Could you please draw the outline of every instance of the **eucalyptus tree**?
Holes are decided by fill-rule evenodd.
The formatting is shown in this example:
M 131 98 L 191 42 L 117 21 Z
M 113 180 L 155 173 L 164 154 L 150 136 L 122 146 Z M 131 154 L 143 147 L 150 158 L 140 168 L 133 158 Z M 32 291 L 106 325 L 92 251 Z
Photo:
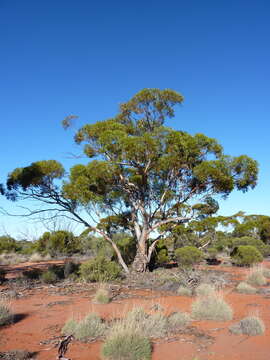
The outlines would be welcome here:
M 245 155 L 234 157 L 225 155 L 221 145 L 214 139 L 201 134 L 190 135 L 186 132 L 165 126 L 165 120 L 174 117 L 174 108 L 183 102 L 183 97 L 173 90 L 145 89 L 120 106 L 119 113 L 112 118 L 83 126 L 75 134 L 76 143 L 83 146 L 84 152 L 89 159 L 88 164 L 78 164 L 72 167 L 67 176 L 62 165 L 55 160 L 39 161 L 23 168 L 17 168 L 9 174 L 7 182 L 7 197 L 14 200 L 29 198 L 43 203 L 45 207 L 31 211 L 30 215 L 48 211 L 56 216 L 67 216 L 83 224 L 93 232 L 101 236 L 112 246 L 123 269 L 128 272 L 128 268 L 117 245 L 113 239 L 113 235 L 122 231 L 131 233 L 136 242 L 137 250 L 133 266 L 138 272 L 146 270 L 157 243 L 177 225 L 186 223 L 196 216 L 200 216 L 206 209 L 201 205 L 208 202 L 217 195 L 226 198 L 234 189 L 245 191 L 255 186 L 257 181 L 257 162 Z M 69 117 L 63 123 L 64 127 L 69 127 Z

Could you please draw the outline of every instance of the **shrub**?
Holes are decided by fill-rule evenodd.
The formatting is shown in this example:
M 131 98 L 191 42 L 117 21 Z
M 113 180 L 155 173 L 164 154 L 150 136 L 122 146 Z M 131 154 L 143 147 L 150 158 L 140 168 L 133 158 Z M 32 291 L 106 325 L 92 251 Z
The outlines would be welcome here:
M 61 332 L 62 334 L 67 335 L 74 335 L 78 324 L 74 319 L 69 319 L 65 324 L 62 329 Z
M 255 316 L 251 316 L 243 319 L 238 323 L 233 325 L 229 328 L 232 333 L 237 334 L 244 334 L 252 336 L 258 335 L 262 335 L 265 331 L 265 327 L 263 321 L 259 318 Z
M 49 270 L 42 273 L 41 278 L 42 281 L 47 284 L 52 284 L 56 282 L 57 282 L 58 279 L 56 274 L 53 271 Z
M 251 271 L 247 278 L 247 282 L 252 285 L 258 286 L 262 286 L 266 284 L 267 282 L 267 281 L 262 272 L 263 271 L 257 270 L 253 271 Z
M 118 331 L 112 332 L 106 340 L 102 348 L 102 354 L 106 359 L 115 360 L 151 360 L 151 345 L 148 339 L 137 331 L 133 332 L 119 329 Z
M 110 300 L 110 295 L 109 291 L 104 288 L 105 287 L 100 287 L 97 291 L 93 299 L 93 302 L 99 304 L 105 304 L 109 303 L 111 299 Z
M 115 279 L 120 275 L 121 271 L 121 270 L 120 266 L 116 263 L 112 261 L 110 261 L 104 257 L 97 257 L 95 258 L 90 260 L 80 265 L 80 274 L 83 279 L 88 282 L 101 282 L 110 281 Z
M 200 284 L 195 290 L 195 294 L 198 296 L 207 296 L 215 293 L 215 288 L 211 285 L 204 283 Z
M 182 296 L 192 296 L 192 290 L 189 288 L 182 286 L 180 286 L 177 291 L 178 294 Z
M 245 282 L 240 282 L 236 288 L 237 292 L 247 294 L 255 294 L 257 292 L 256 288 L 253 287 Z
M 193 302 L 192 307 L 192 317 L 197 320 L 205 320 L 224 321 L 231 320 L 233 316 L 233 311 L 231 307 L 224 301 L 222 297 L 215 294 L 210 295 L 212 296 L 200 297 Z
M 6 271 L 4 269 L 0 268 L 0 284 L 1 284 L 5 281 Z
M 35 357 L 36 353 L 23 350 L 11 350 L 13 351 L 1 352 L 0 353 L 0 359 L 7 360 L 33 360 Z
M 267 256 L 270 255 L 270 249 L 269 245 L 267 245 L 261 240 L 246 236 L 244 236 L 242 237 L 233 239 L 232 246 L 234 248 L 236 248 L 241 245 L 250 246 L 254 246 L 263 256 Z
M 10 308 L 6 302 L 2 301 L 0 301 L 0 326 L 3 325 L 5 325 L 11 323 L 13 319 L 13 315 L 10 309 Z
M 216 259 L 218 253 L 218 249 L 216 248 L 208 248 L 207 251 L 207 258 L 210 259 Z
M 263 276 L 266 278 L 270 278 L 270 269 L 268 268 L 264 268 L 263 266 L 262 270 Z
M 79 270 L 79 264 L 77 264 L 71 261 L 70 261 L 66 263 L 65 262 L 64 269 L 64 277 L 67 278 L 72 274 L 77 275 L 77 274 Z
M 238 265 L 244 266 L 248 266 L 261 262 L 263 259 L 263 257 L 259 251 L 256 247 L 247 245 L 248 246 L 242 245 L 238 247 L 237 247 L 233 253 L 232 258 L 233 262 L 237 264 Z
M 139 329 L 141 334 L 148 337 L 157 338 L 162 337 L 166 335 L 168 326 L 167 322 L 167 318 L 160 312 L 155 313 L 152 315 L 146 313 L 142 307 L 136 307 L 130 311 L 127 315 L 126 320 L 127 323 L 132 325 L 134 328 Z
M 204 256 L 202 251 L 195 247 L 191 246 L 184 246 L 184 247 L 176 249 L 175 252 L 175 257 L 177 262 L 179 266 L 190 266 L 194 265 L 202 260 Z
M 42 273 L 43 272 L 39 269 L 30 269 L 32 270 L 23 271 L 23 276 L 28 279 L 33 280 L 39 279 Z
M 62 333 L 66 335 L 68 335 L 73 334 L 76 339 L 82 341 L 86 341 L 97 338 L 104 335 L 106 328 L 105 324 L 103 323 L 101 318 L 96 314 L 94 313 L 90 313 L 92 314 L 87 315 L 84 319 L 77 323 L 74 319 L 70 319 L 67 321 L 62 329 Z
M 44 260 L 43 256 L 41 254 L 37 253 L 34 253 L 30 256 L 29 261 L 32 262 L 40 262 Z
M 173 331 L 177 331 L 177 330 L 185 327 L 190 323 L 191 319 L 189 314 L 188 313 L 174 312 L 176 313 L 172 313 L 168 318 L 168 326 L 169 330 Z
M 64 266 L 62 265 L 57 265 L 53 264 L 48 267 L 48 271 L 50 271 L 54 273 L 56 275 L 57 279 L 64 279 L 65 275 L 64 277 Z

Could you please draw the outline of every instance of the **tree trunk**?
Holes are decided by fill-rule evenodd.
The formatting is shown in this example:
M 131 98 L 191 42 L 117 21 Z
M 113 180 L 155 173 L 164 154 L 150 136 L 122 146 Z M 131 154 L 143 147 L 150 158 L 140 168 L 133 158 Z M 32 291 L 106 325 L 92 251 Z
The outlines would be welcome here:
M 132 269 L 136 271 L 137 272 L 145 272 L 147 270 L 148 266 L 148 261 L 147 256 L 143 254 L 138 250 L 137 251 L 136 255 L 132 264 Z

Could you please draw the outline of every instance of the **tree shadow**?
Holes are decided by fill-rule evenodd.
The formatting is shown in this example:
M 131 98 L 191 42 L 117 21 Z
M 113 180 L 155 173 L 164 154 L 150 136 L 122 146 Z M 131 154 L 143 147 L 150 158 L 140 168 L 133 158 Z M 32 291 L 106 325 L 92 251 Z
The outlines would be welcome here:
M 14 314 L 12 319 L 12 323 L 15 324 L 23 320 L 29 316 L 28 314 L 22 313 L 17 313 L 19 314 Z

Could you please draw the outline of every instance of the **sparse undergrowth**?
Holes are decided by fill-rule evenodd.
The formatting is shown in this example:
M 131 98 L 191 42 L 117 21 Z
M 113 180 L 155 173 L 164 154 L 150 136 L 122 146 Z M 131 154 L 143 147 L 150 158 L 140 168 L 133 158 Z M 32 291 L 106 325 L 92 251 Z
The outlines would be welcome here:
M 192 307 L 192 318 L 199 320 L 206 320 L 223 321 L 227 321 L 232 319 L 233 315 L 233 311 L 231 307 L 224 301 L 222 297 L 214 293 L 209 296 L 200 296 L 193 302 Z
M 111 299 L 110 298 L 110 293 L 105 287 L 101 286 L 97 291 L 95 295 L 94 294 L 93 302 L 99 304 L 105 304 L 109 303 Z
M 248 284 L 258 286 L 262 286 L 266 284 L 267 282 L 267 281 L 262 272 L 263 271 L 257 270 L 252 270 L 248 276 L 247 279 Z
M 240 293 L 247 294 L 255 294 L 257 291 L 258 290 L 247 283 L 245 282 L 240 282 L 236 288 L 236 291 Z
M 265 327 L 263 321 L 258 317 L 254 316 L 250 316 L 243 319 L 238 323 L 233 325 L 229 328 L 232 333 L 235 334 L 244 334 L 252 336 L 258 335 L 262 335 L 265 331 Z
M 0 359 L 5 360 L 31 360 L 35 358 L 36 354 L 28 351 L 22 350 L 11 350 L 13 351 L 4 352 L 0 352 Z
M 5 301 L 1 300 L 0 303 L 0 326 L 10 324 L 13 320 L 13 315 L 8 304 Z
M 78 322 L 73 319 L 69 319 L 66 323 L 62 329 L 62 333 L 66 335 L 74 335 L 75 339 L 82 341 L 86 341 L 96 339 L 104 335 L 106 329 L 106 325 L 98 315 L 94 313 L 91 313 L 85 317 L 85 318 Z
M 201 283 L 195 290 L 195 294 L 198 296 L 208 296 L 215 293 L 215 289 L 212 285 L 204 283 Z
M 183 296 L 192 296 L 192 290 L 189 288 L 184 286 L 180 286 L 177 291 L 178 295 Z

